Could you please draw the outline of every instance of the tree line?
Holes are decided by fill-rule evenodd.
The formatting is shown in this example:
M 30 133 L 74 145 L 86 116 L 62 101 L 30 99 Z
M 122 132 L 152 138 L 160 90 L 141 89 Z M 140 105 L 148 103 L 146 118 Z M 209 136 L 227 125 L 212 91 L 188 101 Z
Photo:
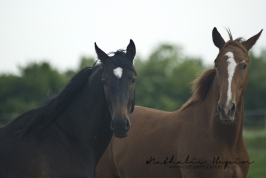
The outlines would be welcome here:
M 136 83 L 136 105 L 144 106 L 167 111 L 174 111 L 181 107 L 191 95 L 191 82 L 203 71 L 214 66 L 206 66 L 201 58 L 189 56 L 184 54 L 180 46 L 172 44 L 160 44 L 152 51 L 147 59 L 143 59 L 138 56 L 135 60 L 135 67 L 138 73 L 138 77 Z M 10 74 L 0 74 L 0 125 L 4 124 L 17 115 L 38 106 L 52 93 L 56 94 L 63 88 L 73 75 L 83 68 L 88 66 L 92 66 L 95 61 L 94 57 L 81 57 L 78 69 L 70 69 L 62 72 L 47 62 L 31 62 L 25 66 L 19 67 L 20 75 Z M 266 81 L 266 50 L 261 50 L 258 56 L 251 52 L 250 53 L 251 62 L 249 66 L 249 79 L 248 88 L 245 95 L 245 109 L 266 109 Z

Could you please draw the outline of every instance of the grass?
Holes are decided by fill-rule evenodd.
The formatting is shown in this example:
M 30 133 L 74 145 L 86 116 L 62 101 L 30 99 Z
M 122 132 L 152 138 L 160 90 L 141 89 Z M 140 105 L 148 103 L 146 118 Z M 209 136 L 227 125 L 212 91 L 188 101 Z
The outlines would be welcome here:
M 255 162 L 251 164 L 249 168 L 249 172 L 247 178 L 266 178 L 266 131 L 264 130 L 257 130 L 245 129 L 243 132 L 244 140 L 247 147 L 251 162 L 252 161 L 254 161 Z
M 248 149 L 262 149 L 266 150 L 266 130 L 249 130 L 245 129 L 243 132 L 243 135 L 245 143 Z
M 257 151 L 259 150 L 251 150 L 253 151 L 249 151 L 250 160 L 255 162 L 254 163 L 250 164 L 249 170 L 247 178 L 266 178 L 266 150 L 262 151 L 264 150 Z

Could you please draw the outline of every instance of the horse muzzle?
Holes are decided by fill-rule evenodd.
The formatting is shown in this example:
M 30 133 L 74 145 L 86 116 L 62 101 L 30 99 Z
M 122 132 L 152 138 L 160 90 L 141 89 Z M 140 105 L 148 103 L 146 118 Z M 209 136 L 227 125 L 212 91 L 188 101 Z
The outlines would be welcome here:
M 232 120 L 233 122 L 235 118 L 236 106 L 233 102 L 228 103 L 230 104 L 224 105 L 220 103 L 217 104 L 217 109 L 220 115 L 221 122 L 222 121 L 228 123 L 232 122 Z
M 127 136 L 127 132 L 128 132 L 130 128 L 130 124 L 129 119 L 121 119 L 123 120 L 119 119 L 121 120 L 115 119 L 114 118 L 111 122 L 111 126 L 110 127 L 113 132 L 114 136 L 118 138 L 123 138 Z

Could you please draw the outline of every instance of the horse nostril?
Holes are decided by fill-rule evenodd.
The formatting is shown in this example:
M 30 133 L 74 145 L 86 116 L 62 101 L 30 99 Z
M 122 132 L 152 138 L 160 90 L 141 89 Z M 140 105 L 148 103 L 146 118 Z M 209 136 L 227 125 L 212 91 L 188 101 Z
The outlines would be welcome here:
M 217 107 L 218 112 L 221 112 L 221 108 L 218 102 Z
M 235 108 L 236 110 L 235 105 L 234 103 L 233 103 L 232 102 L 230 112 L 235 112 Z
M 110 127 L 113 132 L 115 129 L 115 123 L 113 119 L 111 122 L 111 126 Z
M 126 119 L 125 123 L 126 121 L 125 125 L 125 129 L 128 130 L 130 129 L 130 124 L 128 119 Z

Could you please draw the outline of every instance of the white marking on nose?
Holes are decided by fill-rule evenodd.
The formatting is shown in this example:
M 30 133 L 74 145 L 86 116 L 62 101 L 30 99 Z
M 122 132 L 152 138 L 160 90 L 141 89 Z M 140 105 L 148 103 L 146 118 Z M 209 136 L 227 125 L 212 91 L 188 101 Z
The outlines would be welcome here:
M 117 67 L 117 68 L 113 70 L 114 75 L 118 78 L 121 78 L 122 77 L 123 69 L 121 67 Z
M 227 61 L 228 63 L 228 85 L 227 98 L 226 105 L 229 105 L 230 100 L 231 102 L 232 97 L 231 86 L 232 80 L 235 70 L 235 68 L 237 64 L 235 61 L 234 56 L 232 52 L 228 52 L 224 55 L 228 57 Z

